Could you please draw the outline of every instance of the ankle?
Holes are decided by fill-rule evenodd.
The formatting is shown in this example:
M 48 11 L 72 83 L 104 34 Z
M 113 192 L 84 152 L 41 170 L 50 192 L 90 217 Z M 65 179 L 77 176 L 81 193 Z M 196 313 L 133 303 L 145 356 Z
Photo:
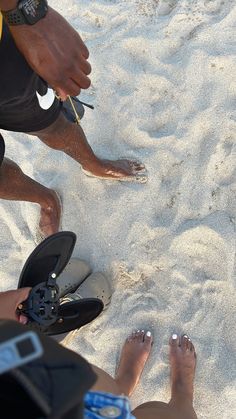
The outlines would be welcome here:
M 176 387 L 176 385 L 174 388 L 172 387 L 170 404 L 174 405 L 177 404 L 187 404 L 185 403 L 192 405 L 193 403 L 193 391 L 189 390 L 186 389 L 181 386 Z
M 116 377 L 115 380 L 117 386 L 119 390 L 120 394 L 122 394 L 128 397 L 132 394 L 132 390 L 131 392 L 130 389 L 126 384 L 126 380 L 122 377 L 123 378 Z
M 80 161 L 80 163 L 83 169 L 87 171 L 91 171 L 91 172 L 95 170 L 100 167 L 101 163 L 100 159 L 95 155 L 91 155 L 87 158 L 82 158 L 84 159 Z
M 39 200 L 39 202 L 38 202 L 42 210 L 48 210 L 53 209 L 55 205 L 55 201 L 57 200 L 57 196 L 55 191 L 51 189 L 45 188 L 41 198 Z
M 197 419 L 197 417 L 193 407 L 193 402 L 187 398 L 177 397 L 172 397 L 169 403 L 168 404 L 171 409 L 173 413 L 174 417 L 181 417 L 181 419 Z

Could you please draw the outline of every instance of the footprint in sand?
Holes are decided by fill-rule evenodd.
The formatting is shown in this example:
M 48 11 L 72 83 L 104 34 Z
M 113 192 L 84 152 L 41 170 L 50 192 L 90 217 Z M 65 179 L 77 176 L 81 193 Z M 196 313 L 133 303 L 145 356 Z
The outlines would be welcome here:
M 177 0 L 160 0 L 159 5 L 157 10 L 159 15 L 161 16 L 165 16 L 171 13 L 171 12 L 176 5 L 177 4 Z
M 234 226 L 227 212 L 221 211 L 216 211 L 203 219 L 199 222 L 192 220 L 185 221 L 176 231 L 176 235 L 171 244 L 170 250 L 179 269 L 183 270 L 192 282 L 197 283 L 204 283 L 208 280 L 219 281 L 225 281 L 231 284 L 234 277 L 235 261 L 235 247 Z
M 205 0 L 204 2 L 205 10 L 206 12 L 211 14 L 218 13 L 220 10 L 223 4 L 222 0 Z

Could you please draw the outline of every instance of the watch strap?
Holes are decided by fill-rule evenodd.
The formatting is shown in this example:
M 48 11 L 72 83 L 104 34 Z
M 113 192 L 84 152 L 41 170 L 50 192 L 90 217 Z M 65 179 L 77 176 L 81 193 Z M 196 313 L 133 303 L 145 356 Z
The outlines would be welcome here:
M 9 11 L 2 11 L 2 14 L 6 22 L 9 26 L 13 26 L 25 24 L 27 23 L 25 18 L 22 12 L 17 8 Z
M 48 4 L 47 0 L 20 0 L 16 8 L 8 11 L 2 11 L 2 14 L 6 22 L 9 26 L 15 26 L 19 25 L 28 24 L 32 25 L 45 16 L 48 10 Z

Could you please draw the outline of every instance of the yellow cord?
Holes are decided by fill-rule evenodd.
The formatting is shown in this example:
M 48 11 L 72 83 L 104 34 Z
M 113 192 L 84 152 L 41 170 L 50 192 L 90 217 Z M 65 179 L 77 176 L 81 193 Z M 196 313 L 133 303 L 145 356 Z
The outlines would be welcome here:
M 75 115 L 76 121 L 77 124 L 80 125 L 80 122 L 81 120 L 76 110 L 72 100 L 70 96 L 68 94 L 68 97 L 67 97 L 69 100 L 72 108 Z M 60 96 L 56 94 L 56 93 L 55 91 L 55 95 L 58 100 L 61 100 Z
M 80 125 L 80 119 L 79 115 L 78 115 L 72 100 L 70 96 L 68 96 L 70 103 L 75 115 L 77 124 Z

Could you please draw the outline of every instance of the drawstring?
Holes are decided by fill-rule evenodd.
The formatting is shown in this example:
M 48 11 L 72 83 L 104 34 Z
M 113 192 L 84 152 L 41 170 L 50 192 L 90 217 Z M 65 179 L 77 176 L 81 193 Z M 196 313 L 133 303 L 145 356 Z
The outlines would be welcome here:
M 86 103 L 87 102 L 83 102 L 76 97 L 67 95 L 70 102 L 70 104 L 74 113 L 76 121 L 77 124 L 80 125 L 80 122 L 81 120 L 77 112 L 73 102 L 74 101 L 78 103 L 80 103 L 85 106 L 91 109 L 94 109 L 94 106 Z M 57 99 L 61 100 L 60 96 L 59 96 L 56 94 Z
M 77 98 L 73 96 L 72 98 L 73 100 L 86 106 L 87 107 L 91 108 L 89 109 L 94 109 L 94 106 L 86 103 L 87 102 L 83 102 Z
M 75 115 L 76 121 L 77 124 L 80 125 L 80 121 L 81 121 L 79 116 L 76 110 L 71 97 L 69 95 L 68 98 L 70 102 L 72 108 Z

